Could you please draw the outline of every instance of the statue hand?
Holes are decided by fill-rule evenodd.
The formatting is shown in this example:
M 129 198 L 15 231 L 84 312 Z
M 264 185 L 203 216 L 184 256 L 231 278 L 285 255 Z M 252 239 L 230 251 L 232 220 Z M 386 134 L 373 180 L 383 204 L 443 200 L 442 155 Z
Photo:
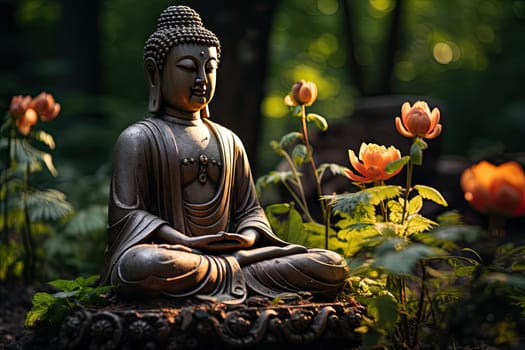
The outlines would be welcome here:
M 170 244 L 179 244 L 193 249 L 217 251 L 222 251 L 236 249 L 244 249 L 252 247 L 258 235 L 256 230 L 248 229 L 245 230 L 241 233 L 231 233 L 222 231 L 218 233 L 214 234 L 190 237 L 174 229 L 168 225 L 161 225 L 157 231 L 157 236 Z
M 205 250 L 218 251 L 222 251 L 227 250 L 244 248 L 250 247 L 253 243 L 251 239 L 241 234 L 225 232 L 221 231 L 219 233 L 210 235 L 198 236 L 189 238 L 191 247 Z
M 268 246 L 247 250 L 239 250 L 232 255 L 237 259 L 241 267 L 257 261 L 270 259 L 297 254 L 307 253 L 308 249 L 305 247 L 300 245 L 291 244 L 283 247 L 272 246 Z

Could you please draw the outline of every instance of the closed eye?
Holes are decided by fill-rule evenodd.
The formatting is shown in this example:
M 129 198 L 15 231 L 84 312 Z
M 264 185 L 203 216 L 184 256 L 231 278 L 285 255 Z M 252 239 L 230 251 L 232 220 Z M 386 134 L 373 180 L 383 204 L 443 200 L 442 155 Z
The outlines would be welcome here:
M 177 62 L 176 66 L 184 70 L 191 72 L 193 72 L 197 70 L 197 67 L 195 63 L 190 59 L 183 59 L 178 62 Z

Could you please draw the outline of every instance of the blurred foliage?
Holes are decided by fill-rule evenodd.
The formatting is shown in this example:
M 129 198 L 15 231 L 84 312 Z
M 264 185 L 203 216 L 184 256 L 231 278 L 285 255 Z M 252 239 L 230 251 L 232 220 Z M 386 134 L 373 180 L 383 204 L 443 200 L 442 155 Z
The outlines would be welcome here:
M 516 87 L 525 77 L 525 67 L 520 63 L 525 57 L 525 48 L 521 43 L 525 21 L 525 0 L 474 0 L 470 1 L 388 0 L 348 1 L 352 22 L 353 47 L 349 47 L 342 5 L 344 0 L 288 0 L 280 3 L 271 43 L 270 72 L 266 88 L 268 92 L 262 109 L 267 118 L 264 131 L 265 136 L 260 154 L 262 170 L 267 171 L 277 159 L 265 149 L 271 136 L 293 127 L 284 117 L 286 111 L 280 103 L 293 82 L 299 78 L 316 81 L 320 92 L 317 108 L 332 122 L 350 116 L 359 97 L 376 95 L 382 82 L 390 81 L 390 94 L 425 96 L 434 100 L 444 101 L 442 117 L 447 121 L 447 129 L 443 136 L 443 153 L 468 156 L 476 159 L 503 153 L 523 152 L 525 148 L 521 136 L 525 130 L 525 99 Z M 393 13 L 401 5 L 399 42 L 395 47 L 393 76 L 385 76 L 384 57 L 387 53 Z M 350 70 L 350 54 L 354 58 L 363 76 L 363 94 L 359 94 L 355 79 Z
M 447 103 L 443 115 L 449 125 L 443 137 L 445 153 L 465 155 L 480 158 L 488 154 L 523 151 L 525 99 L 516 87 L 525 76 L 524 60 L 525 48 L 520 42 L 525 19 L 525 0 L 473 0 L 469 1 L 389 0 L 350 1 L 346 0 L 286 0 L 279 2 L 271 35 L 268 77 L 264 87 L 267 96 L 260 109 L 267 118 L 263 126 L 257 173 L 269 170 L 278 160 L 267 146 L 271 135 L 293 127 L 283 116 L 287 113 L 280 102 L 293 82 L 300 78 L 317 82 L 321 93 L 317 107 L 332 121 L 349 117 L 359 97 L 377 94 L 381 84 L 388 80 L 389 94 L 422 95 Z M 1 108 L 13 91 L 30 92 L 37 88 L 53 90 L 64 105 L 63 117 L 71 121 L 59 128 L 63 133 L 58 141 L 64 145 L 56 156 L 74 162 L 81 154 L 84 161 L 76 166 L 83 172 L 94 171 L 110 159 L 112 145 L 119 131 L 131 122 L 147 115 L 146 92 L 143 76 L 142 51 L 144 40 L 151 31 L 159 12 L 167 5 L 165 1 L 112 0 L 92 2 L 98 9 L 98 27 L 99 57 L 92 57 L 91 61 L 99 60 L 99 92 L 95 95 L 69 89 L 63 82 L 71 79 L 76 74 L 72 64 L 64 54 L 64 18 L 67 9 L 63 0 L 8 0 L 4 2 L 15 8 L 14 32 L 1 32 L 0 37 L 4 43 L 0 88 Z M 393 17 L 398 8 L 400 13 L 399 42 L 393 44 L 394 64 L 392 76 L 385 76 L 384 58 L 388 53 Z M 355 61 L 363 76 L 363 87 L 358 87 L 350 66 L 351 61 Z M 344 17 L 343 1 L 348 3 L 351 19 L 351 29 Z M 350 34 L 354 44 L 350 48 Z
M 421 137 L 413 136 L 409 154 L 383 165 L 376 158 L 389 156 L 379 152 L 367 156 L 369 163 L 359 151 L 360 167 L 352 163 L 356 172 L 376 168 L 369 176 L 352 184 L 360 189 L 354 192 L 323 195 L 320 175 L 317 179 L 320 205 L 325 209 L 322 223 L 311 216 L 304 194 L 304 181 L 307 171 L 318 172 L 317 166 L 300 168 L 301 164 L 311 162 L 314 152 L 308 144 L 308 134 L 304 125 L 303 132 L 291 132 L 271 144 L 274 151 L 286 160 L 288 167 L 285 171 L 271 171 L 257 180 L 256 187 L 260 196 L 271 185 L 280 184 L 290 192 L 292 201 L 268 205 L 265 211 L 273 231 L 283 240 L 311 248 L 323 248 L 336 251 L 346 258 L 349 266 L 349 275 L 343 295 L 357 299 L 367 308 L 356 331 L 362 334 L 361 349 L 442 349 L 469 348 L 478 344 L 515 349 L 523 346 L 525 280 L 524 269 L 524 243 L 503 243 L 504 235 L 486 231 L 479 227 L 465 224 L 461 215 L 455 210 L 445 211 L 435 219 L 424 216 L 423 206 L 430 204 L 448 207 L 448 202 L 437 189 L 423 184 L 413 184 L 413 171 L 423 165 L 423 153 L 429 146 Z M 386 185 L 381 171 L 392 174 L 406 166 L 406 186 Z M 292 117 L 306 118 L 305 105 L 292 109 Z M 336 174 L 349 176 L 344 167 L 331 164 L 328 168 L 336 170 Z M 297 147 L 308 148 L 297 159 L 293 156 Z

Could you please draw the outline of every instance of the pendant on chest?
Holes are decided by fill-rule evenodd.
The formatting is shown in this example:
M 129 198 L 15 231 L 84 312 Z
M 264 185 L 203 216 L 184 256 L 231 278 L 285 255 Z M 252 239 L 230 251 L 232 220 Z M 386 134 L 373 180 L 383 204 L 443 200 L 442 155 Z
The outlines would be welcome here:
M 183 176 L 183 183 L 187 183 L 184 179 L 192 181 L 196 177 L 199 183 L 203 185 L 207 183 L 210 176 L 216 182 L 222 168 L 222 162 L 213 157 L 209 157 L 205 154 L 201 153 L 198 157 L 193 157 L 185 158 L 181 159 L 182 172 Z M 194 172 L 197 171 L 197 174 Z

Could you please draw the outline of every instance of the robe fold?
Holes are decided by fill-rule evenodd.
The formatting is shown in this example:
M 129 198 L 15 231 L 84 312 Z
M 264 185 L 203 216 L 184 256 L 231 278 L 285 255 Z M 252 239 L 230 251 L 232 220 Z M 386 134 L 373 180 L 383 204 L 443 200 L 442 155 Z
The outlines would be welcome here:
M 116 142 L 110 190 L 108 224 L 108 243 L 106 249 L 106 265 L 101 277 L 101 284 L 115 284 L 124 290 L 128 288 L 132 294 L 145 288 L 168 296 L 185 297 L 200 294 L 231 296 L 232 302 L 243 302 L 249 290 L 262 295 L 273 297 L 285 292 L 310 291 L 322 295 L 333 296 L 341 289 L 348 274 L 348 267 L 344 259 L 334 252 L 316 249 L 303 253 L 255 261 L 241 268 L 232 254 L 220 254 L 208 255 L 176 245 L 169 246 L 156 241 L 155 232 L 160 225 L 167 224 L 185 235 L 192 236 L 217 233 L 221 231 L 237 233 L 249 228 L 257 230 L 260 236 L 254 248 L 269 246 L 282 247 L 289 245 L 273 233 L 257 197 L 249 164 L 243 145 L 236 135 L 229 130 L 206 119 L 202 120 L 215 135 L 221 155 L 222 169 L 216 192 L 207 203 L 189 203 L 183 199 L 179 154 L 175 137 L 168 121 L 157 117 L 152 117 L 136 123 L 124 130 Z M 156 264 L 151 273 L 137 278 L 133 271 L 142 270 L 143 262 Z M 178 267 L 187 269 L 176 274 Z
M 167 224 L 189 236 L 221 231 L 230 232 L 239 232 L 246 228 L 254 228 L 262 235 L 262 245 L 286 245 L 273 232 L 258 201 L 249 164 L 242 144 L 236 135 L 229 130 L 206 119 L 202 120 L 210 127 L 217 139 L 222 157 L 223 169 L 217 193 L 209 202 L 201 204 L 189 203 L 183 201 L 180 169 L 177 144 L 170 126 L 162 119 L 154 117 L 136 123 L 122 132 L 116 142 L 110 190 L 108 226 L 108 242 L 106 250 L 106 269 L 102 275 L 102 283 L 107 283 L 113 267 L 121 255 L 130 248 L 138 244 L 152 242 L 152 235 L 160 225 Z

